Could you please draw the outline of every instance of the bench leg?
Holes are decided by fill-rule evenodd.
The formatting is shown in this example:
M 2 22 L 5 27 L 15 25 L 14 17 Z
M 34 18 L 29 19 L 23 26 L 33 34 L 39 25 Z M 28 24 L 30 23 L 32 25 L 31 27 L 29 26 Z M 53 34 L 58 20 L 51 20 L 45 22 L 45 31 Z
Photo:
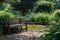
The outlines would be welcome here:
M 28 25 L 26 21 L 26 32 L 28 29 Z
M 1 29 L 0 36 L 2 35 L 2 31 Z
M 22 26 L 20 27 L 21 29 L 21 33 L 22 31 Z
M 10 34 L 10 26 L 8 29 L 8 34 Z

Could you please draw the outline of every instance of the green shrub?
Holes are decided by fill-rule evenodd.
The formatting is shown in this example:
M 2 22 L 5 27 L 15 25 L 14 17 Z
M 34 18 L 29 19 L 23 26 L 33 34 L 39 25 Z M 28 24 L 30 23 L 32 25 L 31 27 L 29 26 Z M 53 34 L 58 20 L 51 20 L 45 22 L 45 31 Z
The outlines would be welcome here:
M 0 11 L 0 18 L 14 18 L 15 16 L 13 13 L 4 11 Z
M 60 10 L 56 10 L 53 15 L 55 16 L 55 20 L 58 21 L 60 20 Z
M 55 5 L 57 9 L 60 9 L 60 0 L 54 2 L 58 4 Z
M 57 25 L 50 25 L 50 27 L 49 25 L 50 29 L 49 33 L 44 35 L 44 36 L 41 37 L 41 40 L 59 40 L 60 38 L 60 32 L 59 28 L 60 30 L 60 25 L 56 26 Z
M 56 17 L 56 14 L 59 18 L 60 16 L 60 10 L 55 10 L 54 14 Z
M 52 0 L 41 0 L 44 1 L 54 1 Z
M 37 1 L 34 6 L 33 11 L 34 12 L 48 12 L 49 13 L 54 11 L 55 6 L 53 5 L 56 5 L 52 2 L 48 1 Z
M 10 8 L 10 4 L 6 4 L 4 9 L 2 10 L 0 10 L 0 18 L 14 18 L 15 16 L 10 10 L 11 6 Z
M 55 21 L 57 21 L 53 24 L 48 26 L 50 29 L 49 28 L 49 33 L 44 35 L 44 36 L 41 37 L 41 40 L 59 40 L 60 38 L 60 10 L 56 10 L 53 15 L 55 17 Z
M 44 13 L 39 13 L 35 15 L 34 16 L 34 21 L 40 24 L 46 24 L 50 22 L 54 21 L 54 16 L 50 15 L 52 14 Z

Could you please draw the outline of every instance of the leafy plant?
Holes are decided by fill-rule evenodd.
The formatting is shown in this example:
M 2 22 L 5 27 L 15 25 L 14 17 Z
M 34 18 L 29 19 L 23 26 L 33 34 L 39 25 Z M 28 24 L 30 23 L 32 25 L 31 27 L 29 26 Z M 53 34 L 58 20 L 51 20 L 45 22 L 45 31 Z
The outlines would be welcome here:
M 34 12 L 40 12 L 38 11 L 43 12 L 49 12 L 49 13 L 53 11 L 54 11 L 55 6 L 53 5 L 56 5 L 52 2 L 48 1 L 37 1 L 34 6 L 33 11 Z
M 51 14 L 45 13 L 39 13 L 35 15 L 34 16 L 34 21 L 40 24 L 48 24 L 48 23 L 53 21 L 54 19 L 54 18 Z
M 54 15 L 55 15 L 59 16 L 60 14 L 60 10 L 55 10 Z
M 58 9 L 57 11 L 55 11 L 53 15 L 54 15 L 55 19 L 56 22 L 54 24 L 48 26 L 50 27 L 49 31 L 50 30 L 49 32 L 51 33 L 46 34 L 40 38 L 42 39 L 40 40 L 59 40 L 60 38 L 60 20 L 59 22 L 60 18 L 59 20 L 60 16 L 57 14 L 60 14 Z M 56 20 L 57 20 L 58 21 L 56 21 Z
M 0 11 L 0 18 L 8 18 L 6 17 L 11 18 L 15 17 L 15 16 L 13 13 L 9 12 L 7 8 L 4 10 Z
M 55 16 L 55 20 L 58 22 L 60 19 L 60 10 L 55 10 L 53 15 Z
M 44 1 L 54 1 L 52 0 L 41 0 Z
M 59 28 L 60 30 L 60 25 L 56 26 L 57 25 L 53 25 L 49 26 L 50 28 L 50 33 L 46 34 L 40 38 L 42 39 L 40 40 L 59 40 L 60 38 L 60 32 Z

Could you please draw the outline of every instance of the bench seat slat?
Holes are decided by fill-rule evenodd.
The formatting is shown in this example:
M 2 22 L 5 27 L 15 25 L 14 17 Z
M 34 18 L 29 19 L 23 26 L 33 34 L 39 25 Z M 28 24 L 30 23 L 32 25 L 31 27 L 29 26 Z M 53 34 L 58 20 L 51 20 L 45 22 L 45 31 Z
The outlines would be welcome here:
M 13 27 L 22 26 L 24 24 L 14 24 L 10 25 L 11 29 Z

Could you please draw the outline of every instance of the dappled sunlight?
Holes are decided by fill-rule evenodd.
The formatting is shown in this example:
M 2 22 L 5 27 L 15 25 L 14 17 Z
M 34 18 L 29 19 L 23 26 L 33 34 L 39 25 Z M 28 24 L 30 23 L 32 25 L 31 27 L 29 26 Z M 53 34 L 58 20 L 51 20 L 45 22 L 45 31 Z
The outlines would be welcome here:
M 46 27 L 47 26 L 39 25 L 33 25 L 35 24 L 29 25 L 28 23 L 27 27 L 28 25 L 27 29 L 28 27 L 28 31 L 41 31 L 45 29 Z M 21 27 L 24 29 L 25 27 L 26 26 Z

